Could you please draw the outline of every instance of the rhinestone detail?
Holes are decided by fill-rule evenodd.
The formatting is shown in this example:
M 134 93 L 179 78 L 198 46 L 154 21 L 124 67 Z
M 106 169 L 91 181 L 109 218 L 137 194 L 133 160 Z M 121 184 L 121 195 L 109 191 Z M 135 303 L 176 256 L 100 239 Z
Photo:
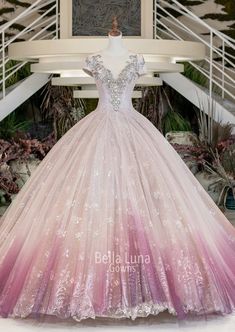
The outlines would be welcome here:
M 119 74 L 117 78 L 114 78 L 112 73 L 110 69 L 106 68 L 103 63 L 102 57 L 99 53 L 98 55 L 92 55 L 87 57 L 85 61 L 87 67 L 91 69 L 94 78 L 99 80 L 107 86 L 110 91 L 110 102 L 112 105 L 114 110 L 118 112 L 121 102 L 121 96 L 127 84 L 137 77 L 138 77 L 139 67 L 143 66 L 144 62 L 144 58 L 142 56 L 140 61 L 138 61 L 138 54 L 130 54 L 128 58 L 127 63 L 124 67 Z

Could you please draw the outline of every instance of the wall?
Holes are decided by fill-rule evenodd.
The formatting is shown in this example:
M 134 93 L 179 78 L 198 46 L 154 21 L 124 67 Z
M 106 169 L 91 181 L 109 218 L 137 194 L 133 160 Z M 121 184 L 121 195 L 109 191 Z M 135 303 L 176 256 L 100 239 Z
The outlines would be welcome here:
M 177 0 L 184 5 L 185 5 L 197 15 L 203 19 L 216 29 L 217 29 L 234 38 L 235 38 L 235 0 Z M 23 1 L 15 0 L 0 0 L 0 25 L 4 24 L 6 21 L 10 20 L 20 13 L 28 4 L 33 3 L 33 0 L 21 0 Z M 7 32 L 10 34 L 16 33 L 19 29 L 15 28 Z M 6 9 L 11 11 L 7 13 L 2 13 L 2 11 Z M 21 22 L 23 28 L 27 22 Z M 18 5 L 11 4 L 14 2 L 18 4 Z
M 233 38 L 235 38 L 235 0 L 178 0 L 181 4 L 185 5 L 194 13 L 214 28 L 224 33 Z
M 25 0 L 21 1 L 17 0 L 0 0 L 0 26 L 1 26 L 7 22 L 10 21 L 16 17 L 23 11 L 29 7 L 33 2 L 36 2 L 33 0 Z M 20 20 L 22 21 L 17 21 L 15 25 L 7 29 L 5 36 L 6 36 L 6 39 L 11 37 L 23 30 L 24 28 L 28 26 L 28 24 L 36 19 L 40 15 L 37 13 L 35 13 L 25 19 Z M 17 39 L 16 40 L 16 41 L 20 41 L 27 40 L 30 38 L 31 34 L 27 33 Z

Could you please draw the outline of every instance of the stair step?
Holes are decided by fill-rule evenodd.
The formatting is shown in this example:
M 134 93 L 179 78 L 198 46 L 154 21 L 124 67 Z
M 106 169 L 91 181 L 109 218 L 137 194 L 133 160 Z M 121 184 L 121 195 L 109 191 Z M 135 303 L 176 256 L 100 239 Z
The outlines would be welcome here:
M 8 90 L 8 94 L 4 98 L 0 100 L 0 121 L 2 120 L 6 117 L 24 102 L 27 100 L 36 92 L 48 82 L 50 75 L 48 74 L 32 74 L 19 83 L 13 90 L 13 86 Z

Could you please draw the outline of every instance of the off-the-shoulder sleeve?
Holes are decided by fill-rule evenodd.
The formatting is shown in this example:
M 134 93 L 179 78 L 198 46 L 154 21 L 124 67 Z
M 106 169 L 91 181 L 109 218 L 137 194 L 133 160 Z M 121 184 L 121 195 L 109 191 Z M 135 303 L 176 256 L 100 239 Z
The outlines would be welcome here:
M 82 68 L 84 72 L 88 74 L 88 75 L 93 77 L 93 73 L 92 60 L 90 55 L 89 55 L 85 58 L 84 65 Z
M 145 61 L 145 60 L 142 54 L 139 54 L 138 57 L 138 72 L 139 76 L 143 75 L 147 73 L 147 67 Z

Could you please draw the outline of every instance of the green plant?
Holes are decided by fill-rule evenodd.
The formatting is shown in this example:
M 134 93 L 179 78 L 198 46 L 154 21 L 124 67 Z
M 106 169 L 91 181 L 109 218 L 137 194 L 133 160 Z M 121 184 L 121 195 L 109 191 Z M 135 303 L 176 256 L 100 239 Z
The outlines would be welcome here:
M 198 96 L 199 108 L 198 122 L 199 124 L 199 139 L 207 146 L 215 150 L 219 142 L 223 141 L 229 138 L 231 135 L 234 125 L 230 123 L 222 124 L 220 120 L 215 121 L 216 118 L 218 118 L 216 112 L 216 105 L 214 99 L 212 99 L 211 108 L 210 105 L 210 101 L 208 96 L 207 101 L 208 104 L 207 109 L 201 101 Z M 206 110 L 209 110 L 207 115 Z
M 10 114 L 4 119 L 0 122 L 0 137 L 3 139 L 11 139 L 9 138 L 16 136 L 19 131 L 22 132 L 22 131 L 25 132 L 29 127 L 32 122 L 30 121 L 32 120 L 18 121 L 18 120 L 15 112 L 13 112 Z
M 206 87 L 208 83 L 208 80 L 205 75 L 204 75 L 192 65 L 188 62 L 181 62 L 184 66 L 184 71 L 182 74 L 186 77 L 198 84 Z M 195 65 L 196 64 L 202 68 L 205 68 L 205 64 L 206 64 L 204 60 L 199 60 L 201 61 L 195 61 Z
M 172 106 L 172 91 L 169 87 L 164 85 L 164 86 L 151 87 L 143 88 L 142 91 L 143 97 L 137 104 L 136 109 L 150 120 L 164 135 L 169 131 L 176 130 L 183 131 L 187 130 L 191 130 L 191 126 L 189 121 L 185 119 L 179 112 L 175 110 L 177 108 Z
M 162 132 L 163 130 L 163 124 L 162 122 L 164 117 L 169 110 L 173 109 L 170 100 L 166 91 L 168 87 L 164 85 L 164 86 L 149 87 L 143 88 L 143 98 L 139 101 L 138 110 L 138 111 L 144 115 Z
M 172 110 L 167 112 L 162 121 L 163 125 L 163 130 L 164 136 L 167 132 L 174 131 L 189 131 L 191 130 L 191 126 L 189 122 L 185 119 L 184 119 L 182 115 Z
M 204 167 L 208 172 L 212 174 L 216 174 L 220 177 L 220 181 L 223 185 L 221 192 L 221 196 L 224 195 L 225 191 L 226 188 L 230 188 L 232 192 L 234 200 L 235 200 L 235 169 L 232 167 L 235 166 L 231 164 L 232 168 L 231 170 L 226 169 L 222 162 L 221 157 L 217 149 L 216 148 L 214 152 L 211 148 L 210 150 L 212 157 L 213 155 L 213 160 L 210 164 L 207 160 L 204 164 Z M 233 151 L 233 154 L 235 154 L 235 151 Z
M 230 144 L 221 154 L 221 158 L 220 156 L 221 162 L 226 172 L 227 173 L 231 175 L 235 180 L 235 142 L 234 144 Z
M 184 71 L 182 74 L 189 79 L 198 84 L 208 89 L 209 89 L 209 79 L 198 70 L 192 64 L 188 62 L 181 62 L 184 66 Z M 194 61 L 195 65 L 196 64 L 204 70 L 208 70 L 208 68 L 209 68 L 207 63 L 205 60 L 202 60 L 198 61 Z M 213 83 L 212 86 L 212 91 L 217 94 L 220 95 L 221 95 L 221 90 L 217 85 Z
M 73 99 L 73 90 L 71 87 L 63 86 L 53 86 L 50 81 L 46 85 L 42 92 L 44 95 L 41 105 L 42 112 L 46 119 L 52 118 L 55 137 L 57 141 L 61 137 L 78 121 L 85 115 L 85 102 L 81 99 Z
M 54 145 L 55 141 L 53 134 L 51 134 L 41 140 L 35 139 L 25 139 L 12 137 L 9 141 L 0 139 L 0 205 L 8 205 L 11 201 L 11 195 L 19 192 L 19 186 L 16 181 L 21 177 L 19 173 L 12 169 L 11 163 L 16 160 L 25 163 L 26 165 L 31 158 L 33 156 L 40 160 L 42 160 Z
M 29 76 L 30 74 L 31 76 L 30 65 L 31 64 L 27 63 L 20 68 L 20 69 L 15 72 L 11 74 L 10 74 L 13 69 L 14 71 L 15 66 L 19 64 L 19 61 L 11 60 L 9 60 L 6 64 L 5 66 L 6 76 L 10 75 L 6 80 L 5 82 L 5 86 L 6 88 Z M 2 79 L 2 66 L 0 69 L 0 79 Z M 0 87 L 2 88 L 2 84 Z
M 219 178 L 218 183 L 222 183 L 222 187 L 218 205 L 223 201 L 224 206 L 225 195 L 227 195 L 228 189 L 230 189 L 235 200 L 235 152 L 235 144 L 233 143 L 234 139 L 232 135 L 232 130 L 234 126 L 232 123 L 222 124 L 217 117 L 215 103 L 213 99 L 210 106 L 210 99 L 207 100 L 208 104 L 207 111 L 208 109 L 208 114 L 206 114 L 206 109 L 198 97 L 200 107 L 199 108 L 198 123 L 199 121 L 199 136 L 200 144 L 204 146 L 205 150 L 201 163 L 206 171 L 212 174 L 216 174 Z

